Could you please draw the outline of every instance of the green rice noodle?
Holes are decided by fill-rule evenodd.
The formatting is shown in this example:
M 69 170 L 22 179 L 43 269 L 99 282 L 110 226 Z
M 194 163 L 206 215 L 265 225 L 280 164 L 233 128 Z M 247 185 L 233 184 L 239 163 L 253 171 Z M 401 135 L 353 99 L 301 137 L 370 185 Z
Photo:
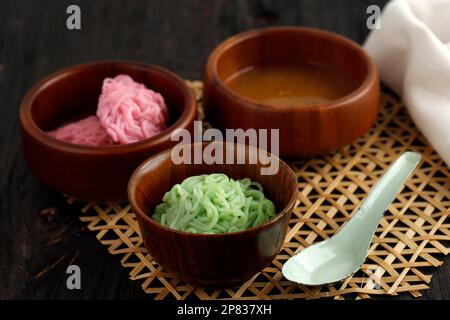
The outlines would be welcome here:
M 162 203 L 155 207 L 155 213 L 152 218 L 163 225 L 177 230 L 194 233 L 211 234 L 235 232 L 263 224 L 275 215 L 274 203 L 265 197 L 261 185 L 248 179 L 234 180 L 223 174 L 210 174 L 189 177 L 180 184 L 176 184 L 164 195 Z

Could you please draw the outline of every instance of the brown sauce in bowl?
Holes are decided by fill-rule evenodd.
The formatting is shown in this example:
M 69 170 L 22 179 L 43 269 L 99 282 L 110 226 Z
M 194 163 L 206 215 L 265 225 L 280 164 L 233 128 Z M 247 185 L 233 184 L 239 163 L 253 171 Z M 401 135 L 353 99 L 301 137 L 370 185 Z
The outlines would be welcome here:
M 226 86 L 239 95 L 253 101 L 267 105 L 284 107 L 291 106 L 298 107 L 323 104 L 336 100 L 345 96 L 355 90 L 359 85 L 357 81 L 341 71 L 328 66 L 310 63 L 304 63 L 300 64 L 258 65 L 245 68 L 234 73 L 225 80 Z

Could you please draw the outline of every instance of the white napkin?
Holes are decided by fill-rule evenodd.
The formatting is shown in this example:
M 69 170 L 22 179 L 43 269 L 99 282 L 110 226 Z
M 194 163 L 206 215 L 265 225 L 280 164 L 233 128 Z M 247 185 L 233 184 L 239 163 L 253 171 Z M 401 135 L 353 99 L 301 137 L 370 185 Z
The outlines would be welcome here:
M 381 17 L 381 28 L 373 31 L 369 36 L 364 46 L 368 53 L 373 57 L 379 68 L 382 80 L 402 97 L 414 122 L 450 168 L 450 0 L 392 0 L 385 8 Z

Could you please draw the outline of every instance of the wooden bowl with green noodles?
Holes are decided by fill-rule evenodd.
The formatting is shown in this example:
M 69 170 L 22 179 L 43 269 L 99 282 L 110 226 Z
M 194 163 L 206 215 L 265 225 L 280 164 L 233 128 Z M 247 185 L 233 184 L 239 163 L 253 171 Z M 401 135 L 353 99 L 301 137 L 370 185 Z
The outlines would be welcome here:
M 229 287 L 243 283 L 270 263 L 281 250 L 287 231 L 289 219 L 297 200 L 297 187 L 295 174 L 288 165 L 277 157 L 252 146 L 219 142 L 185 145 L 187 152 L 193 153 L 197 147 L 202 148 L 212 144 L 223 152 L 224 156 L 236 159 L 237 155 L 245 155 L 245 164 L 206 164 L 174 163 L 172 156 L 173 148 L 150 158 L 137 168 L 130 180 L 128 187 L 129 200 L 138 220 L 145 247 L 154 259 L 169 272 L 177 278 L 194 285 L 213 287 Z M 155 207 L 161 203 L 165 193 L 175 185 L 192 176 L 214 173 L 222 173 L 235 180 L 247 178 L 263 186 L 264 195 L 274 203 L 275 215 L 268 221 L 257 226 L 231 233 L 205 234 L 175 230 L 159 223 L 152 218 L 155 212 Z M 261 169 L 267 166 L 269 156 L 272 161 L 276 161 L 278 170 L 274 170 L 272 175 L 264 175 Z M 255 164 L 250 161 L 252 151 L 259 155 Z

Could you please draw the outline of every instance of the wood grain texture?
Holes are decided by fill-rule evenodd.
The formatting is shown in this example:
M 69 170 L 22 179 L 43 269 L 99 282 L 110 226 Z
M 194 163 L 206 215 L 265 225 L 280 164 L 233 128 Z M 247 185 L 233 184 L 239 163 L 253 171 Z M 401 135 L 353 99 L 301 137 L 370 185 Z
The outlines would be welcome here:
M 128 271 L 121 267 L 117 256 L 110 256 L 92 234 L 83 230 L 76 213 L 65 202 L 60 195 L 39 183 L 26 167 L 20 145 L 18 110 L 21 98 L 32 85 L 46 75 L 60 68 L 97 59 L 130 59 L 160 65 L 191 79 L 201 79 L 206 58 L 215 45 L 230 35 L 252 28 L 275 25 L 299 25 L 322 28 L 336 32 L 362 43 L 368 33 L 365 23 L 365 10 L 370 3 L 384 6 L 387 0 L 235 0 L 198 0 L 136 1 L 98 0 L 94 1 L 60 0 L 0 0 L 0 170 L 0 209 L 0 298 L 100 299 L 125 298 L 146 298 L 138 283 L 128 280 Z M 423 299 L 435 299 L 450 298 L 450 256 L 445 265 L 435 269 L 431 289 L 424 292 Z M 74 3 L 80 5 L 82 12 L 82 31 L 68 31 L 65 27 L 66 7 Z M 72 262 L 82 268 L 82 290 L 69 291 L 66 287 L 66 268 Z M 41 210 L 53 206 L 57 212 L 52 218 L 39 215 Z M 398 298 L 410 299 L 406 293 Z
M 20 117 L 24 154 L 31 170 L 45 183 L 61 193 L 75 196 L 81 199 L 117 201 L 126 201 L 126 187 L 130 176 L 138 165 L 149 157 L 174 146 L 176 142 L 171 140 L 171 134 L 177 129 L 189 130 L 193 134 L 194 121 L 197 117 L 197 106 L 194 94 L 183 79 L 165 69 L 141 63 L 116 61 L 103 61 L 78 65 L 58 71 L 41 81 L 27 93 L 21 104 Z M 55 139 L 44 133 L 71 121 L 95 114 L 103 79 L 113 77 L 119 74 L 127 74 L 135 80 L 160 93 L 165 99 L 170 117 L 167 128 L 150 138 L 131 144 L 104 147 L 76 145 Z
M 232 287 L 242 284 L 270 263 L 281 250 L 286 234 L 290 217 L 297 201 L 297 190 L 296 175 L 288 165 L 274 156 L 251 146 L 217 142 L 198 144 L 190 144 L 183 147 L 183 157 L 188 154 L 194 160 L 194 153 L 201 154 L 207 148 L 217 156 L 214 164 L 203 164 L 188 163 L 174 164 L 172 160 L 172 148 L 145 161 L 135 172 L 131 178 L 128 189 L 130 203 L 139 223 L 141 233 L 147 250 L 156 261 L 168 271 L 189 284 L 211 287 Z M 276 215 L 268 222 L 256 227 L 237 232 L 210 235 L 181 232 L 162 226 L 149 217 L 154 214 L 155 207 L 161 203 L 165 193 L 175 185 L 192 176 L 214 173 L 223 173 L 235 180 L 248 178 L 261 184 L 265 196 L 274 202 Z M 262 171 L 270 160 L 278 162 L 278 171 L 272 175 L 263 175 Z M 243 155 L 245 164 L 238 164 L 237 159 Z M 221 162 L 219 155 L 224 155 Z M 230 160 L 233 164 L 227 164 Z
M 214 49 L 207 62 L 204 81 L 204 108 L 206 116 L 213 126 L 224 131 L 228 129 L 279 129 L 279 153 L 281 157 L 291 159 L 305 158 L 335 150 L 344 145 L 352 142 L 372 127 L 378 115 L 380 97 L 379 77 L 377 69 L 371 58 L 355 43 L 335 34 L 312 28 L 280 27 L 259 29 L 238 34 L 226 40 Z M 311 62 L 332 67 L 345 73 L 357 81 L 358 85 L 354 91 L 339 99 L 318 105 L 300 106 L 295 105 L 281 106 L 271 106 L 245 98 L 229 88 L 226 82 L 231 76 L 247 68 L 257 65 L 290 65 Z

